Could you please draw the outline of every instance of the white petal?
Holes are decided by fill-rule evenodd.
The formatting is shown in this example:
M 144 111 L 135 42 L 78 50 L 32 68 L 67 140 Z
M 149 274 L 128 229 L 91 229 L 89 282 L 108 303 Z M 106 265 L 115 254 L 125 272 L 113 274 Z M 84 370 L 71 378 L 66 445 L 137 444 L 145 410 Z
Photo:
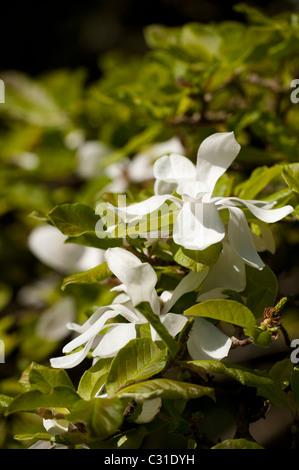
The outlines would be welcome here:
M 170 183 L 178 183 L 185 180 L 196 180 L 196 169 L 193 163 L 187 158 L 181 155 L 180 155 L 174 153 L 169 156 L 165 155 L 157 160 L 154 165 L 154 175 L 156 179 L 164 181 Z
M 174 227 L 173 234 L 173 240 L 179 245 L 192 250 L 203 250 L 211 245 L 221 241 L 224 237 L 225 233 L 225 229 L 217 210 L 214 204 L 208 203 L 185 202 L 177 217 Z
M 79 325 L 75 323 L 71 323 L 71 322 L 66 325 L 69 330 L 71 330 L 75 331 L 79 333 L 82 333 L 89 329 L 105 312 L 112 309 L 112 307 L 110 306 L 103 306 L 105 307 L 101 307 L 94 312 L 83 325 Z
M 202 289 L 199 293 L 198 301 L 203 301 L 202 295 L 205 294 L 205 299 L 210 297 L 206 294 L 215 289 L 219 289 L 222 290 L 227 289 L 239 292 L 245 289 L 246 283 L 246 278 L 245 265 L 242 259 L 230 246 L 227 242 L 223 242 L 223 248 L 216 263 L 209 268 L 209 272 L 203 285 Z
M 127 270 L 141 265 L 142 263 L 137 256 L 125 249 L 117 247 L 106 249 L 105 258 L 109 268 L 118 279 L 124 284 L 125 284 Z
M 258 206 L 262 201 L 249 201 L 241 199 L 234 197 L 226 198 L 227 203 L 227 207 L 229 207 L 229 202 L 237 203 L 239 205 L 245 205 L 255 217 L 266 223 L 274 223 L 282 219 L 294 211 L 293 207 L 289 205 L 280 208 L 274 209 L 266 209 Z M 224 201 L 222 199 L 222 204 Z
M 152 161 L 148 157 L 148 155 L 144 154 L 139 154 L 134 156 L 134 158 L 130 161 L 128 165 L 127 172 L 129 178 L 131 182 L 139 183 L 151 179 L 153 179 L 154 175 L 153 166 Z
M 105 261 L 105 250 L 100 249 L 92 247 L 83 247 L 85 248 L 83 253 L 80 259 L 78 260 L 77 267 L 78 272 L 83 272 L 93 268 L 101 264 Z
M 206 269 L 200 273 L 196 273 L 191 271 L 185 276 L 181 280 L 174 290 L 171 297 L 167 300 L 162 309 L 161 314 L 163 315 L 170 311 L 170 310 L 180 297 L 186 293 L 191 292 L 197 289 L 202 283 L 206 277 L 208 273 L 208 269 Z
M 40 225 L 33 229 L 28 238 L 28 246 L 32 253 L 43 263 L 59 272 L 65 273 L 77 271 L 77 264 L 84 252 L 84 247 L 79 245 L 71 244 L 65 244 L 66 236 L 61 233 L 56 227 L 46 224 L 48 225 Z
M 210 197 L 210 194 L 209 189 L 205 183 L 206 182 L 199 181 L 195 181 L 191 180 L 193 181 L 186 181 L 180 182 L 180 183 L 177 188 L 177 193 L 186 198 L 187 197 L 194 199 L 198 199 L 202 197 L 202 196 L 206 194 Z
M 43 312 L 37 324 L 36 331 L 37 335 L 42 338 L 48 341 L 55 341 L 60 340 L 70 334 L 66 326 L 67 323 L 72 321 L 75 317 L 75 304 L 73 298 L 69 297 L 65 297 L 60 299 L 53 305 Z
M 160 319 L 162 323 L 170 334 L 174 337 L 179 333 L 187 322 L 188 321 L 186 317 L 180 314 L 170 313 L 165 314 L 167 315 L 162 315 L 161 314 Z M 159 340 L 159 336 L 155 330 L 154 330 L 151 325 L 151 333 L 153 341 Z
M 116 311 L 107 311 L 97 320 L 85 331 L 80 335 L 73 340 L 66 344 L 63 349 L 63 353 L 68 353 L 72 351 L 90 340 L 95 338 L 97 335 L 103 328 L 107 320 L 114 317 L 119 313 Z
M 91 347 L 93 341 L 93 337 L 92 339 L 88 341 L 83 349 L 74 353 L 67 355 L 50 359 L 50 361 L 51 367 L 56 368 L 61 368 L 66 369 L 75 367 L 83 361 L 87 355 Z
M 79 147 L 77 154 L 77 171 L 81 178 L 92 178 L 100 174 L 100 170 L 101 160 L 113 150 L 101 142 L 97 141 L 88 141 Z
M 149 302 L 155 312 L 155 313 L 159 313 L 159 300 L 155 290 L 155 286 L 157 282 L 157 275 L 149 263 L 144 263 L 139 266 L 134 268 L 129 269 L 126 274 L 126 278 L 125 282 L 127 289 L 128 293 L 132 300 L 133 306 L 135 306 L 142 302 Z
M 151 303 L 153 309 L 157 314 L 158 297 L 155 291 L 155 286 L 157 282 L 157 276 L 154 270 L 149 263 L 143 263 L 133 254 L 124 249 L 116 247 L 108 249 L 106 253 L 106 258 L 109 268 L 125 286 L 128 294 L 132 300 L 134 306 L 139 304 L 140 302 L 147 301 Z
M 228 133 L 216 133 L 210 136 L 203 141 L 199 148 L 197 158 L 197 180 L 200 181 L 205 182 L 208 187 L 211 194 L 216 183 L 219 178 L 226 170 L 236 158 L 241 148 L 235 139 L 233 131 Z
M 155 195 L 139 203 L 132 204 L 127 207 L 117 207 L 113 206 L 109 203 L 105 203 L 105 209 L 110 210 L 115 213 L 119 215 L 125 222 L 130 222 L 153 212 L 158 209 L 168 200 L 172 201 L 180 205 L 182 200 L 168 194 L 164 194 L 162 195 Z
M 193 360 L 214 360 L 212 359 L 220 360 L 227 356 L 228 353 L 231 346 L 231 341 L 229 337 L 222 333 L 219 329 L 206 319 L 198 317 L 194 317 L 194 322 L 187 344 L 188 351 Z
M 263 269 L 264 264 L 257 252 L 253 242 L 253 239 L 245 216 L 242 210 L 236 207 L 229 207 L 230 215 L 228 226 L 228 238 L 232 248 L 239 254 L 246 264 L 255 268 L 259 269 Z
M 124 346 L 132 339 L 136 338 L 136 334 L 135 323 L 124 323 L 111 328 L 108 332 L 105 333 L 99 344 L 92 353 L 93 357 L 112 357 Z
M 43 425 L 44 427 L 50 435 L 56 435 L 63 434 L 67 432 L 68 432 L 69 421 L 60 419 L 59 420 L 55 419 L 43 419 Z

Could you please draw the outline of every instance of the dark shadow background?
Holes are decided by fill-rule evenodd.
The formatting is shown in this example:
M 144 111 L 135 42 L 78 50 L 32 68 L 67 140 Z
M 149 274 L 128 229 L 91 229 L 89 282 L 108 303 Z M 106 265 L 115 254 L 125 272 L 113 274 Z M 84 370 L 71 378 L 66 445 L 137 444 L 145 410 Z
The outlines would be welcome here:
M 143 27 L 148 24 L 159 23 L 170 26 L 177 26 L 192 21 L 207 22 L 233 19 L 241 21 L 245 18 L 233 10 L 233 5 L 240 2 L 229 0 L 224 1 L 190 0 L 94 0 L 75 2 L 53 0 L 49 3 L 28 1 L 18 2 L 7 2 L 1 5 L 0 50 L 0 70 L 15 69 L 33 75 L 60 67 L 73 67 L 84 66 L 89 70 L 90 79 L 97 78 L 99 73 L 97 59 L 102 53 L 112 49 L 122 49 L 141 54 L 147 49 L 143 37 Z M 286 10 L 296 11 L 299 7 L 299 0 L 274 1 L 245 1 L 248 5 L 264 8 L 269 15 Z

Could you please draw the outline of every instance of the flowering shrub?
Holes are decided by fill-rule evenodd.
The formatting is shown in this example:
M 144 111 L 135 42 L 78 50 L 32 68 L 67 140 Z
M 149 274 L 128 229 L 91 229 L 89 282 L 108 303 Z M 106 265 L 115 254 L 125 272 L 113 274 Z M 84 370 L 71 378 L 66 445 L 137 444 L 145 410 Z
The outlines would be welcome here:
M 267 438 L 257 439 L 251 428 L 275 408 L 286 417 L 293 434 L 289 447 L 298 445 L 299 374 L 290 341 L 299 333 L 295 295 L 286 296 L 281 280 L 289 262 L 291 273 L 298 255 L 298 128 L 296 104 L 290 100 L 290 85 L 298 64 L 298 13 L 270 18 L 244 5 L 237 8 L 247 14 L 248 24 L 226 21 L 215 26 L 192 23 L 174 29 L 156 25 L 146 27 L 145 36 L 150 51 L 142 57 L 126 57 L 112 53 L 101 59 L 103 75 L 98 82 L 84 86 L 84 72 L 56 71 L 34 80 L 15 72 L 5 72 L 6 100 L 0 111 L 6 126 L 1 139 L 1 175 L 0 206 L 4 228 L 0 241 L 0 256 L 7 268 L 0 289 L 0 303 L 3 313 L 0 322 L 0 336 L 5 347 L 5 366 L 11 361 L 12 376 L 5 376 L 0 387 L 0 405 L 5 432 L 2 447 L 128 449 L 147 447 L 199 449 L 240 448 L 267 448 Z M 15 257 L 15 269 L 6 261 Z M 18 417 L 23 417 L 25 425 L 19 424 Z

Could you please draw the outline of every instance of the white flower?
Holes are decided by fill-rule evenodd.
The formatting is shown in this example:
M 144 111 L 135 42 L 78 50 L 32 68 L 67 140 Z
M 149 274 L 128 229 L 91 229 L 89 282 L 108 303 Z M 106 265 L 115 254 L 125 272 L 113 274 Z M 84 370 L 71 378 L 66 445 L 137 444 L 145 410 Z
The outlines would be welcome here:
M 109 248 L 106 253 L 106 260 L 109 268 L 123 284 L 114 289 L 120 293 L 111 305 L 99 308 L 82 326 L 75 324 L 69 324 L 68 328 L 80 334 L 63 348 L 63 353 L 71 353 L 61 357 L 51 359 L 52 367 L 61 368 L 70 368 L 76 366 L 85 358 L 89 351 L 93 349 L 92 357 L 112 357 L 132 339 L 136 338 L 136 325 L 148 322 L 135 307 L 142 302 L 149 302 L 154 313 L 160 316 L 160 320 L 172 336 L 176 336 L 180 332 L 187 321 L 187 317 L 179 314 L 171 313 L 169 310 L 184 293 L 192 291 L 204 281 L 206 275 L 204 271 L 198 275 L 192 272 L 182 279 L 169 300 L 163 307 L 155 289 L 157 278 L 156 273 L 149 263 L 143 263 L 133 254 L 121 248 Z M 194 359 L 216 359 L 220 360 L 227 355 L 231 345 L 231 340 L 207 320 L 200 318 L 195 318 L 193 328 L 187 343 L 188 350 Z M 118 315 L 122 316 L 127 322 L 106 323 Z M 159 339 L 155 330 L 151 326 L 151 334 L 154 341 Z M 81 350 L 72 353 L 73 350 L 83 346 Z
M 213 197 L 214 188 L 217 181 L 235 159 L 239 152 L 241 146 L 235 140 L 233 132 L 229 133 L 217 133 L 210 136 L 203 141 L 198 151 L 196 166 L 184 156 L 178 154 L 164 155 L 154 163 L 155 185 L 155 195 L 140 203 L 134 204 L 126 208 L 118 208 L 108 205 L 109 209 L 117 213 L 126 222 L 133 222 L 142 217 L 155 211 L 168 200 L 174 202 L 178 209 L 173 229 L 173 239 L 175 243 L 187 249 L 196 250 L 203 250 L 212 245 L 223 240 L 226 234 L 226 229 L 218 211 L 226 208 L 229 213 L 227 232 L 229 242 L 234 251 L 239 254 L 246 264 L 259 269 L 263 268 L 264 264 L 257 252 L 254 244 L 253 237 L 244 213 L 240 206 L 244 206 L 258 219 L 263 222 L 270 223 L 276 222 L 291 213 L 294 209 L 289 205 L 272 210 L 272 205 L 262 201 L 243 200 L 236 197 Z M 170 195 L 175 189 L 180 198 Z
M 36 330 L 37 335 L 47 341 L 56 341 L 61 340 L 66 337 L 69 333 L 68 329 L 66 328 L 66 324 L 73 321 L 75 317 L 75 303 L 73 298 L 69 296 L 61 298 L 43 312 L 42 313 L 37 323 Z
M 112 149 L 103 143 L 99 141 L 86 141 L 81 144 L 78 148 L 77 153 L 77 172 L 82 179 L 87 179 L 96 177 L 101 174 L 101 164 L 104 158 L 112 152 Z
M 163 155 L 173 153 L 180 153 L 184 152 L 184 148 L 180 140 L 175 136 L 170 139 L 166 141 L 162 142 L 158 142 L 149 146 L 145 148 L 141 151 L 134 155 L 132 159 L 128 161 L 127 167 L 127 171 L 128 175 L 130 181 L 137 183 L 148 180 L 154 178 L 153 162 L 155 160 Z
M 65 243 L 67 237 L 60 232 L 56 227 L 47 224 L 45 225 L 40 225 L 33 229 L 29 235 L 28 240 L 28 246 L 32 253 L 43 263 L 57 271 L 63 273 L 82 272 L 90 269 L 100 264 L 104 261 L 104 250 L 91 247 L 87 247 L 75 244 Z

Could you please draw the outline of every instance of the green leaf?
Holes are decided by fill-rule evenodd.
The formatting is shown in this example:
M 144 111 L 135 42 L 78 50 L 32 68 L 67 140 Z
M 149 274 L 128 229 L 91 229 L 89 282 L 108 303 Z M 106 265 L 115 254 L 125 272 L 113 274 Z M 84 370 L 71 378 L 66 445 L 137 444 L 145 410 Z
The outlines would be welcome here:
M 254 316 L 250 310 L 247 307 L 240 303 L 232 300 L 220 299 L 222 300 L 211 299 L 213 300 L 208 300 L 195 305 L 184 312 L 184 315 L 205 317 L 220 321 L 222 321 L 236 325 L 242 327 L 256 327 L 256 321 Z
M 50 393 L 43 393 L 37 390 L 30 391 L 16 397 L 10 404 L 8 408 L 8 414 L 19 411 L 36 411 L 36 409 L 42 407 L 65 408 L 71 408 L 80 398 L 75 391 L 68 387 L 59 386 L 54 388 Z
M 13 399 L 13 398 L 3 394 L 0 394 L 0 412 L 8 408 L 8 407 Z
M 94 398 L 88 401 L 82 400 L 78 401 L 74 407 L 70 415 L 68 415 L 68 420 L 72 422 L 81 422 L 85 424 L 91 439 L 106 439 L 117 431 L 122 424 L 123 418 L 124 405 L 119 398 Z
M 158 334 L 160 338 L 164 343 L 172 356 L 175 356 L 179 348 L 178 344 L 165 327 L 162 323 L 158 315 L 153 312 L 149 303 L 147 302 L 142 302 L 136 306 L 136 309 L 141 312 L 155 330 Z
M 183 46 L 186 52 L 191 56 L 199 60 L 211 60 L 213 56 L 217 56 L 219 51 L 219 47 L 221 43 L 221 37 L 217 34 L 217 29 L 212 26 L 198 23 L 189 23 L 182 27 L 180 39 Z
M 268 166 L 257 167 L 252 173 L 249 179 L 242 183 L 238 185 L 235 189 L 237 196 L 243 199 L 254 199 L 262 190 L 266 186 L 275 178 L 281 174 L 281 167 L 277 165 L 278 166 L 266 167 Z
M 113 395 L 119 389 L 130 383 L 148 379 L 149 378 L 163 370 L 167 361 L 167 349 L 162 350 L 149 338 L 144 338 L 134 339 L 128 342 L 118 353 L 113 360 L 107 379 L 106 386 L 108 396 Z
M 113 274 L 108 267 L 106 262 L 87 271 L 76 274 L 71 275 L 67 277 L 63 280 L 62 286 L 62 290 L 65 290 L 66 286 L 70 284 L 92 284 L 101 282 L 109 278 Z
M 110 367 L 113 358 L 100 358 L 90 369 L 86 370 L 81 378 L 78 387 L 78 394 L 85 400 L 90 400 L 95 397 L 96 393 L 100 390 L 101 386 L 105 383 Z
M 252 338 L 253 342 L 256 346 L 264 347 L 268 347 L 271 345 L 272 339 L 272 332 L 269 330 L 264 330 L 258 327 L 248 327 L 250 328 L 245 328 L 244 331 L 245 335 L 249 336 Z
M 271 401 L 276 406 L 288 407 L 288 403 L 286 395 L 282 390 L 280 382 L 273 379 L 267 371 L 246 368 L 240 365 L 228 362 L 222 362 L 214 360 L 196 360 L 192 361 L 188 361 L 185 363 L 195 365 L 216 374 L 221 374 L 239 382 L 240 383 L 247 386 L 257 388 L 257 394 L 265 397 Z
M 51 439 L 51 435 L 50 435 L 47 433 L 37 432 L 39 433 L 26 433 L 14 435 L 14 439 L 21 441 L 32 440 L 43 440 L 48 441 Z
M 290 359 L 286 359 L 282 360 L 275 363 L 272 367 L 269 372 L 269 376 L 275 381 L 280 383 L 283 390 L 284 389 L 289 385 L 292 373 L 294 369 L 294 366 Z
M 96 233 L 90 232 L 86 232 L 81 235 L 76 236 L 72 237 L 71 236 L 66 239 L 65 243 L 72 243 L 101 249 L 105 250 L 110 247 L 121 246 L 122 244 L 122 240 L 109 237 L 101 238 L 96 235 Z
M 299 163 L 289 163 L 291 164 L 283 165 L 282 175 L 288 185 L 291 189 L 297 193 L 299 193 Z
M 48 213 L 47 215 L 50 221 L 64 234 L 68 236 L 75 237 L 82 235 L 86 233 L 94 233 L 96 225 L 100 218 L 96 215 L 94 210 L 88 206 L 78 203 L 73 204 L 64 204 L 57 206 Z
M 188 434 L 190 431 L 190 424 L 184 419 L 180 417 L 176 416 L 172 417 L 169 423 L 169 425 L 168 432 L 172 434 Z
M 246 439 L 242 438 L 238 439 L 228 439 L 221 442 L 210 448 L 213 449 L 264 449 L 264 448 L 254 441 L 250 441 Z
M 44 393 L 51 393 L 53 389 L 59 386 L 62 387 L 67 387 L 73 390 L 75 390 L 73 385 L 68 375 L 65 370 L 61 369 L 53 369 L 33 362 L 24 370 L 21 377 L 19 381 L 24 391 L 38 391 Z
M 203 396 L 207 396 L 214 399 L 214 391 L 212 388 L 168 379 L 162 379 L 154 379 L 147 381 L 130 385 L 119 391 L 116 396 L 123 398 L 129 398 L 136 401 L 138 403 L 142 403 L 145 399 L 157 397 L 170 400 L 178 400 L 185 399 L 187 400 L 199 398 Z
M 263 316 L 263 312 L 265 308 L 273 306 L 276 300 L 278 289 L 278 284 L 276 276 L 267 264 L 261 271 L 246 265 L 246 287 L 243 292 L 239 293 L 243 296 L 247 298 L 246 305 L 253 313 L 256 318 Z M 263 291 L 261 296 L 261 291 L 258 299 L 256 293 L 262 287 Z
M 202 271 L 216 262 L 220 254 L 222 247 L 221 243 L 217 243 L 201 251 L 197 250 L 189 250 L 182 247 L 178 248 L 174 255 L 174 260 L 179 264 L 198 273 Z

